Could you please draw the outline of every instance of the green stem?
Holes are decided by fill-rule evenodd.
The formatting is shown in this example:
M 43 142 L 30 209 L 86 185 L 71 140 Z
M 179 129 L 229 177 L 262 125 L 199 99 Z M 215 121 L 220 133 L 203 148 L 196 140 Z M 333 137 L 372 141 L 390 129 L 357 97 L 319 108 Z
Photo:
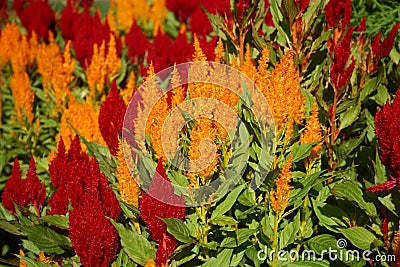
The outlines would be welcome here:
M 271 267 L 275 267 L 277 263 L 278 260 L 277 255 L 278 237 L 278 229 L 279 223 L 281 219 L 282 212 L 280 211 L 276 213 L 273 232 L 273 237 L 272 250 L 274 251 L 273 255 L 273 259 L 271 265 Z

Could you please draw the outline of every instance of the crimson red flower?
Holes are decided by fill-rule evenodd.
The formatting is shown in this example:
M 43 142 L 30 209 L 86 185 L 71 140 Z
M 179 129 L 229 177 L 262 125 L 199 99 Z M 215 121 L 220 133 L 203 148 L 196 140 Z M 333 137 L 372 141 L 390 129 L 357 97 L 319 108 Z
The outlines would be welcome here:
M 17 0 L 19 1 L 14 1 L 13 6 L 14 9 L 17 13 L 23 25 L 27 30 L 28 34 L 31 35 L 33 31 L 37 34 L 38 38 L 43 38 L 48 41 L 48 34 L 49 30 L 53 30 L 55 23 L 55 12 L 51 8 L 47 0 L 37 0 L 25 1 Z
M 128 56 L 131 60 L 132 62 L 136 64 L 141 63 L 144 58 L 146 52 L 149 48 L 150 47 L 150 43 L 145 35 L 138 26 L 136 22 L 135 21 L 132 25 L 130 30 L 126 36 L 125 41 L 126 45 L 128 49 Z
M 349 24 L 350 22 L 352 11 L 352 5 L 351 0 L 330 0 L 326 6 L 325 9 L 325 13 L 327 21 L 327 25 L 328 29 L 335 27 L 340 23 L 343 27 Z
M 400 87 L 397 92 L 396 97 L 391 106 L 388 102 L 383 106 L 381 111 L 377 112 L 375 119 L 375 129 L 381 152 L 380 158 L 385 166 L 393 171 L 393 176 L 390 176 L 390 180 L 382 184 L 368 188 L 368 191 L 374 193 L 388 191 L 396 187 L 400 193 L 400 138 L 399 140 L 400 132 Z
M 174 250 L 178 243 L 173 236 L 168 233 L 165 223 L 158 218 L 177 218 L 183 220 L 185 217 L 185 207 L 182 207 L 185 202 L 183 195 L 179 197 L 174 194 L 174 189 L 166 173 L 161 160 L 159 160 L 155 175 L 148 190 L 142 194 L 142 198 L 140 202 L 140 209 L 141 213 L 140 215 L 150 232 L 153 240 L 159 244 L 156 261 L 158 265 L 166 264 L 168 258 Z M 171 203 L 171 202 L 180 204 L 177 207 L 166 203 Z M 153 198 L 152 195 L 157 197 L 157 199 Z
M 119 243 L 118 233 L 106 217 L 107 215 L 102 211 L 103 205 L 99 200 L 98 195 L 92 194 L 86 194 L 83 204 L 75 208 L 71 211 L 69 218 L 69 235 L 74 249 L 76 253 L 80 258 L 82 265 L 86 267 L 106 267 L 115 258 Z
M 115 36 L 111 31 L 107 19 L 104 25 L 102 23 L 98 12 L 92 17 L 87 6 L 84 6 L 84 12 L 81 14 L 73 10 L 73 5 L 72 0 L 69 0 L 64 10 L 62 11 L 60 24 L 62 33 L 65 40 L 71 40 L 72 46 L 75 52 L 76 58 L 81 64 L 85 68 L 89 65 L 93 54 L 93 47 L 95 43 L 100 47 L 103 41 L 107 44 L 110 39 L 110 35 L 113 34 L 115 38 L 118 54 L 120 54 L 122 44 L 120 39 Z M 108 51 L 108 46 L 106 46 L 106 54 Z
M 57 155 L 52 161 L 49 168 L 51 182 L 57 190 L 52 196 L 49 202 L 51 209 L 49 214 L 66 214 L 68 210 L 68 206 L 72 205 L 72 210 L 69 217 L 70 222 L 69 235 L 74 249 L 84 266 L 89 267 L 106 266 L 115 258 L 119 243 L 117 231 L 112 225 L 107 218 L 118 219 L 121 211 L 118 201 L 113 191 L 109 185 L 106 176 L 100 170 L 98 163 L 95 158 L 90 159 L 88 155 L 81 150 L 79 137 L 77 136 L 72 142 L 70 150 L 66 153 L 62 139 L 59 143 Z
M 125 112 L 127 107 L 120 95 L 115 81 L 113 81 L 110 89 L 109 95 L 100 108 L 99 117 L 98 119 L 100 131 L 102 135 L 104 140 L 107 144 L 110 150 L 111 154 L 115 156 L 118 151 L 119 143 L 118 139 L 119 133 L 122 130 Z
M 179 21 L 183 22 L 187 20 L 197 9 L 199 9 L 198 1 L 196 0 L 166 0 L 166 7 L 175 14 Z
M 355 28 L 353 27 L 348 31 L 341 42 L 334 47 L 334 57 L 330 73 L 330 77 L 333 84 L 338 91 L 346 84 L 350 77 L 353 71 L 355 66 L 355 61 L 352 57 L 352 62 L 349 67 L 346 68 L 347 63 L 350 55 L 351 54 L 350 45 L 352 34 Z
M 1 0 L 0 3 L 0 20 L 2 19 L 6 20 L 8 18 L 7 9 L 8 1 L 4 0 Z
M 308 8 L 310 0 L 295 0 L 296 3 L 299 9 L 300 10 L 298 11 L 302 13 L 303 12 Z
M 375 58 L 376 56 L 377 60 L 379 60 L 388 56 L 393 47 L 394 41 L 395 38 L 398 32 L 398 29 L 400 25 L 400 22 L 397 22 L 388 35 L 383 41 L 383 42 L 380 40 L 381 36 L 381 32 L 378 32 L 378 33 L 375 37 L 372 42 L 372 52 Z
M 46 196 L 46 191 L 44 185 L 38 178 L 36 172 L 36 167 L 35 162 L 33 158 L 31 159 L 29 168 L 25 179 L 22 179 L 22 174 L 19 163 L 16 157 L 13 168 L 11 176 L 6 183 L 4 190 L 2 194 L 2 198 L 3 206 L 11 212 L 15 213 L 15 208 L 14 203 L 20 206 L 27 208 L 31 205 L 38 209 L 42 206 L 45 200 Z

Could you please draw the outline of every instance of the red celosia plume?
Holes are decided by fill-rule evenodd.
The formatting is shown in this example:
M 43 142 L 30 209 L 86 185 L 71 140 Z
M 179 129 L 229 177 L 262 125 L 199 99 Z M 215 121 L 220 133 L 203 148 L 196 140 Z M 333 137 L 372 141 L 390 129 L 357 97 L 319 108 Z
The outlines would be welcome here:
M 381 153 L 380 157 L 384 165 L 389 169 L 393 171 L 393 175 L 390 180 L 382 184 L 368 188 L 368 191 L 375 193 L 378 192 L 388 191 L 393 188 L 397 187 L 400 193 L 400 138 L 399 140 L 400 132 L 400 87 L 397 92 L 396 97 L 391 106 L 388 102 L 383 106 L 381 111 L 377 112 L 375 119 L 375 129 L 380 148 Z
M 75 52 L 76 58 L 81 64 L 85 68 L 89 65 L 93 54 L 93 47 L 95 43 L 100 47 L 103 41 L 107 44 L 110 39 L 111 31 L 107 21 L 103 24 L 100 19 L 98 11 L 94 16 L 91 16 L 88 8 L 85 4 L 83 13 L 81 14 L 74 10 L 72 0 L 68 0 L 67 5 L 61 14 L 61 18 L 60 25 L 63 36 L 66 41 L 71 40 L 72 46 Z M 121 40 L 115 36 L 115 37 L 118 54 L 120 53 L 122 45 Z M 109 48 L 106 45 L 106 54 Z
M 143 193 L 140 203 L 141 218 L 142 218 L 150 232 L 153 240 L 158 243 L 158 250 L 156 259 L 157 265 L 166 264 L 168 258 L 172 253 L 178 244 L 174 237 L 167 232 L 167 228 L 164 222 L 158 218 L 177 218 L 183 220 L 185 217 L 185 207 L 181 207 L 185 202 L 183 195 L 179 197 L 174 194 L 174 189 L 166 173 L 161 160 L 159 160 L 155 175 L 149 188 L 146 193 Z M 173 206 L 165 202 L 171 203 L 172 202 L 181 204 L 179 206 Z M 153 198 L 152 195 L 157 196 L 158 199 Z
M 334 47 L 334 57 L 332 67 L 330 73 L 330 77 L 333 84 L 337 90 L 340 90 L 348 81 L 354 69 L 355 65 L 355 60 L 352 58 L 351 60 L 352 62 L 349 67 L 346 67 L 348 62 L 351 51 L 350 45 L 352 34 L 355 28 L 353 27 L 348 31 L 341 42 Z
M 15 0 L 13 3 L 13 9 L 15 10 L 23 25 L 27 30 L 28 34 L 31 35 L 34 31 L 39 38 L 44 38 L 46 41 L 49 37 L 48 32 L 54 28 L 55 22 L 55 12 L 51 8 L 47 0 L 33 0 L 29 1 L 23 0 Z
M 111 89 L 107 98 L 101 106 L 98 119 L 100 131 L 102 135 L 104 140 L 107 144 L 110 150 L 111 154 L 115 156 L 118 151 L 119 142 L 118 140 L 119 134 L 122 129 L 123 125 L 125 112 L 127 107 L 120 95 L 115 81 L 112 81 Z
M 46 196 L 46 192 L 44 184 L 38 179 L 36 172 L 36 166 L 33 158 L 31 159 L 28 171 L 25 179 L 22 179 L 22 174 L 19 163 L 16 157 L 12 171 L 11 176 L 6 183 L 4 190 L 2 194 L 2 198 L 3 206 L 11 212 L 15 213 L 15 208 L 14 203 L 20 206 L 27 208 L 31 205 L 38 209 L 42 206 L 45 200 Z
M 107 266 L 115 258 L 119 243 L 117 231 L 107 219 L 110 218 L 117 220 L 121 212 L 119 204 L 113 191 L 109 185 L 106 176 L 101 172 L 96 159 L 90 159 L 88 155 L 81 150 L 79 137 L 76 137 L 73 141 L 70 149 L 67 154 L 62 140 L 60 140 L 57 156 L 52 161 L 49 168 L 51 182 L 57 190 L 52 196 L 49 202 L 51 209 L 49 214 L 65 214 L 68 210 L 68 206 L 72 205 L 72 210 L 69 217 L 70 221 L 69 234 L 74 249 L 76 253 L 85 267 Z
M 352 5 L 351 0 L 330 0 L 326 6 L 325 9 L 325 13 L 327 21 L 327 25 L 328 29 L 335 27 L 339 24 L 341 24 L 344 28 L 344 26 L 349 24 L 350 22 L 352 11 Z

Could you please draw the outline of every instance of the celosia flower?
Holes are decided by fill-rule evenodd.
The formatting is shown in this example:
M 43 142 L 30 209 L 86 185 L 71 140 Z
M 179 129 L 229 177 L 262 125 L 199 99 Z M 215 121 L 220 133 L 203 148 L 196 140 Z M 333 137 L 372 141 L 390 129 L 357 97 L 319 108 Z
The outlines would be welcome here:
M 61 140 L 59 144 L 58 154 L 51 163 L 49 168 L 51 181 L 57 190 L 52 196 L 49 202 L 51 209 L 49 214 L 65 214 L 68 210 L 68 206 L 71 205 L 72 209 L 69 216 L 69 235 L 74 249 L 84 266 L 107 266 L 115 258 L 118 247 L 118 234 L 115 228 L 111 224 L 107 217 L 117 220 L 120 214 L 120 207 L 113 190 L 109 187 L 107 177 L 99 171 L 100 169 L 96 159 L 90 159 L 88 155 L 81 150 L 80 141 L 78 136 L 76 136 L 67 154 Z
M 22 72 L 14 72 L 10 80 L 10 84 L 11 90 L 14 100 L 14 109 L 17 115 L 18 120 L 21 121 L 25 114 L 28 119 L 28 121 L 32 122 L 34 117 L 33 110 L 34 92 L 31 88 L 30 80 L 28 74 L 24 71 Z
M 394 235 L 393 241 L 392 244 L 393 254 L 395 255 L 396 259 L 396 265 L 399 266 L 400 264 L 400 230 L 398 230 Z
M 126 34 L 125 42 L 128 49 L 128 56 L 134 64 L 135 63 L 141 63 L 144 58 L 146 51 L 150 48 L 150 44 L 146 36 L 141 30 L 136 23 L 137 22 L 133 22 L 133 23 L 127 35 Z
M 167 260 L 174 250 L 178 243 L 175 238 L 168 233 L 166 225 L 160 218 L 177 218 L 183 220 L 185 217 L 185 207 L 182 207 L 185 202 L 183 195 L 179 197 L 174 194 L 174 190 L 162 164 L 162 160 L 159 160 L 157 168 L 151 184 L 148 190 L 142 194 L 142 198 L 140 202 L 140 206 L 141 216 L 151 234 L 152 239 L 157 242 L 159 247 L 158 249 L 156 262 L 158 267 L 162 264 L 167 265 Z M 180 204 L 180 206 L 173 206 L 165 202 Z M 156 199 L 151 196 L 157 196 L 157 199 Z
M 179 21 L 184 22 L 192 15 L 194 11 L 195 11 L 200 8 L 199 7 L 198 1 L 194 0 L 166 0 L 166 7 L 175 14 Z
M 100 108 L 99 119 L 98 124 L 99 122 L 100 131 L 102 135 L 104 140 L 107 144 L 110 150 L 111 154 L 115 156 L 118 151 L 118 138 L 123 126 L 124 116 L 127 108 L 123 100 L 120 95 L 115 81 L 113 81 L 109 95 L 103 103 Z
M 127 163 L 126 160 L 127 160 L 124 155 L 124 151 L 123 146 L 124 145 L 126 150 L 128 149 L 126 141 L 123 145 L 119 139 L 119 148 L 117 154 L 118 163 L 118 167 L 116 175 L 119 185 L 119 190 L 121 195 L 121 199 L 127 203 L 133 205 L 138 206 L 139 195 L 140 193 L 140 188 L 135 180 L 132 176 L 127 164 L 131 164 L 133 167 L 134 161 Z
M 27 1 L 14 1 L 13 6 L 17 13 L 23 25 L 27 30 L 29 35 L 35 32 L 39 38 L 44 38 L 46 41 L 48 38 L 48 32 L 54 28 L 55 22 L 55 14 L 46 0 L 32 0 L 27 3 L 26 8 L 22 5 Z
M 288 205 L 289 200 L 290 196 L 290 192 L 291 186 L 288 184 L 291 182 L 292 178 L 292 174 L 290 170 L 292 165 L 291 162 L 292 156 L 291 154 L 289 158 L 286 162 L 281 171 L 277 180 L 276 181 L 276 191 L 271 191 L 270 194 L 270 198 L 272 209 L 277 213 L 283 211 Z
M 300 142 L 303 144 L 307 143 L 320 142 L 322 139 L 321 124 L 318 118 L 318 108 L 317 103 L 318 102 L 314 101 L 311 113 L 307 121 L 306 127 L 303 133 L 301 134 L 300 138 Z M 322 143 L 320 143 L 312 149 L 311 153 L 306 160 L 307 164 L 308 164 L 312 162 L 316 159 L 320 157 L 320 152 L 322 147 Z
M 61 108 L 64 104 L 67 96 L 70 94 L 69 85 L 73 78 L 73 74 L 75 67 L 75 62 L 71 56 L 70 47 L 70 41 L 65 46 L 62 54 L 57 43 L 55 43 L 53 35 L 50 33 L 49 44 L 41 43 L 38 48 L 35 54 L 36 61 L 38 68 L 38 72 L 42 77 L 43 87 L 45 92 L 51 90 L 56 100 L 57 107 Z
M 299 9 L 299 12 L 303 13 L 308 7 L 309 5 L 310 0 L 295 0 L 296 3 Z
M 46 196 L 46 191 L 44 185 L 38 178 L 36 172 L 36 167 L 34 159 L 32 157 L 31 159 L 28 171 L 25 179 L 22 179 L 22 174 L 19 163 L 16 157 L 10 178 L 6 182 L 4 190 L 2 194 L 2 200 L 3 206 L 11 212 L 15 213 L 15 208 L 14 203 L 20 206 L 27 208 L 31 205 L 38 210 L 43 204 L 45 200 Z
M 86 195 L 81 206 L 73 209 L 69 216 L 69 234 L 74 250 L 79 257 L 83 266 L 88 267 L 104 267 L 109 266 L 110 262 L 116 257 L 116 252 L 119 246 L 119 238 L 118 233 L 107 218 L 104 216 L 108 216 L 100 209 L 102 208 L 98 198 L 91 195 Z
M 101 46 L 102 42 L 109 43 L 110 41 L 110 36 L 113 35 L 107 21 L 103 25 L 98 12 L 92 17 L 89 12 L 88 8 L 84 7 L 84 12 L 80 14 L 74 11 L 72 7 L 72 2 L 68 1 L 66 8 L 63 10 L 60 23 L 63 36 L 66 40 L 71 40 L 71 44 L 75 51 L 76 58 L 85 69 L 89 65 L 93 55 L 94 44 L 97 44 L 97 47 Z M 121 50 L 121 42 L 119 38 L 115 38 L 117 54 L 119 55 Z M 105 53 L 109 54 L 107 46 Z
M 60 265 L 49 257 L 46 257 L 44 253 L 42 252 L 40 252 L 39 255 L 38 261 L 41 262 L 48 264 L 51 264 L 55 266 L 59 266 Z
M 372 42 L 372 52 L 373 56 L 377 58 L 378 61 L 383 58 L 387 57 L 392 49 L 393 48 L 394 40 L 398 32 L 398 29 L 400 25 L 400 22 L 397 22 L 388 35 L 383 41 L 383 43 L 380 39 L 381 35 L 381 32 L 377 32 L 379 33 L 377 34 Z
M 390 177 L 390 180 L 384 183 L 368 188 L 368 191 L 374 193 L 388 191 L 396 187 L 400 193 L 399 180 L 400 182 L 400 142 L 399 138 L 400 134 L 400 88 L 397 92 L 396 97 L 391 106 L 388 102 L 383 106 L 381 111 L 377 112 L 375 119 L 375 129 L 381 152 L 380 159 L 381 157 L 382 162 L 387 168 L 392 170 L 394 175 Z
M 348 81 L 353 71 L 355 66 L 355 62 L 354 58 L 351 58 L 351 64 L 347 68 L 347 62 L 348 62 L 351 51 L 350 45 L 352 34 L 355 28 L 353 27 L 348 30 L 348 31 L 341 42 L 334 47 L 334 57 L 331 69 L 330 74 L 331 81 L 334 86 L 336 90 L 340 90 Z
M 300 89 L 300 85 L 297 71 L 294 64 L 294 59 L 295 51 L 290 51 L 285 53 L 281 60 L 271 72 L 267 69 L 269 55 L 266 47 L 264 49 L 262 57 L 260 58 L 258 70 L 255 69 L 249 59 L 250 55 L 247 51 L 245 62 L 241 70 L 244 68 L 246 74 L 249 78 L 253 79 L 258 86 L 262 91 L 268 103 L 273 114 L 278 131 L 283 129 L 286 124 L 286 140 L 290 139 L 293 129 L 293 121 L 300 125 L 304 119 L 305 103 L 305 98 Z
M 85 137 L 88 141 L 93 142 L 97 142 L 102 145 L 106 145 L 102 136 L 100 132 L 98 121 L 99 111 L 95 109 L 95 108 L 89 97 L 83 102 L 78 102 L 75 97 L 71 96 L 68 102 L 68 107 L 64 110 L 61 118 L 60 129 L 59 135 L 62 136 L 68 150 L 72 141 L 75 135 L 75 130 L 70 126 L 72 126 L 78 131 L 80 135 Z
M 337 26 L 339 22 L 344 28 L 344 26 L 349 24 L 350 22 L 352 11 L 352 5 L 351 0 L 330 0 L 326 6 L 325 7 L 325 14 L 327 21 L 327 28 L 330 29 Z
M 110 38 L 107 46 L 108 48 L 107 54 L 105 44 L 104 40 L 99 48 L 97 44 L 94 44 L 93 52 L 93 56 L 90 64 L 87 70 L 87 76 L 88 82 L 91 92 L 91 97 L 96 100 L 102 97 L 103 91 L 104 86 L 119 72 L 121 65 L 121 60 L 118 56 L 115 39 L 114 35 L 110 35 Z
M 3 20 L 7 20 L 8 16 L 7 12 L 7 8 L 8 2 L 6 1 L 1 1 L 0 4 L 0 21 Z
M 133 22 L 135 21 L 139 21 L 145 24 L 151 24 L 153 28 L 153 36 L 157 35 L 159 31 L 164 34 L 164 30 L 162 26 L 164 22 L 167 17 L 167 10 L 165 6 L 165 0 L 155 0 L 150 3 L 145 0 L 112 0 L 108 15 L 108 20 L 109 20 L 114 32 L 120 31 L 125 32 L 129 31 Z

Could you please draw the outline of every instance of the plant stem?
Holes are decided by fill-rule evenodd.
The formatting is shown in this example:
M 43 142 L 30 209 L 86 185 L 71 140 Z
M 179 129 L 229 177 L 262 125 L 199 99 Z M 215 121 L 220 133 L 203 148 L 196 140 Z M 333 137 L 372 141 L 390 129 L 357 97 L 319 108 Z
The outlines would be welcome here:
M 273 238 L 272 249 L 274 254 L 273 255 L 273 259 L 271 265 L 271 267 L 275 267 L 277 263 L 278 258 L 277 257 L 278 236 L 278 229 L 279 223 L 281 219 L 282 211 L 280 211 L 276 213 L 274 225 L 273 234 Z
M 333 151 L 335 143 L 337 138 L 336 127 L 336 118 L 338 99 L 338 91 L 335 87 L 334 90 L 334 96 L 332 108 L 330 114 L 330 125 L 331 123 L 330 131 L 331 137 L 330 135 L 329 141 L 330 141 L 328 146 L 329 158 L 330 171 L 332 171 L 335 169 L 336 163 L 333 158 Z

